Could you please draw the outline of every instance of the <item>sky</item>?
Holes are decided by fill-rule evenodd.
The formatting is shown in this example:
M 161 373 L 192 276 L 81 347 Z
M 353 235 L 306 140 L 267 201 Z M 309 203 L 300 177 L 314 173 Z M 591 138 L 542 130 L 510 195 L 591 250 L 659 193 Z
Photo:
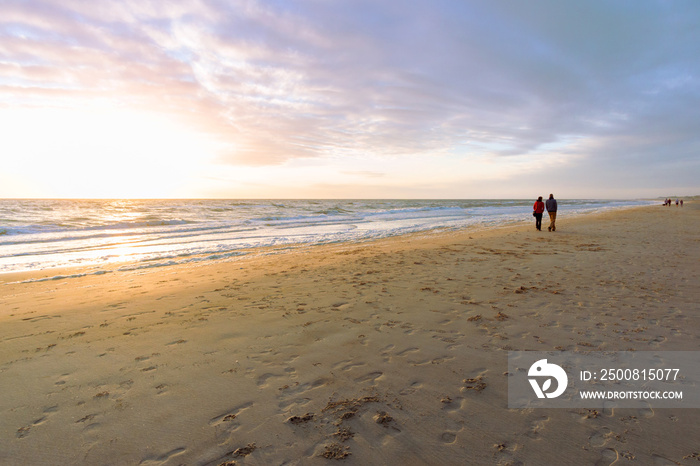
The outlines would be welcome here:
M 633 198 L 700 195 L 700 1 L 431 0 L 98 0 L 0 0 L 0 197 L 147 198 L 527 198 L 554 193 L 557 198 Z

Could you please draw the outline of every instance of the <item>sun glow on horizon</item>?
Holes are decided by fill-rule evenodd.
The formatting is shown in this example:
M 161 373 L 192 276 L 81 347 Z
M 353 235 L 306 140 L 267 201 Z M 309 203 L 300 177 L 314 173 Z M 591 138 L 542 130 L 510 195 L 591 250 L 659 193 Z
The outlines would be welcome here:
M 3 172 L 9 183 L 13 182 L 34 188 L 31 197 L 90 198 L 144 198 L 185 196 L 194 175 L 216 157 L 216 142 L 212 138 L 188 129 L 185 125 L 162 114 L 118 108 L 107 108 L 80 110 L 56 108 L 33 108 L 29 109 L 0 110 L 0 125 L 7 134 L 0 141 L 0 152 L 9 155 L 3 162 Z
M 642 7 L 606 2 L 582 2 L 554 9 L 546 3 L 457 2 L 446 0 L 405 7 L 405 2 L 257 2 L 246 0 L 211 2 L 22 0 L 0 5 L 0 159 L 0 198 L 317 198 L 528 198 L 542 190 L 570 198 L 631 198 L 698 194 L 700 139 L 697 132 L 700 61 L 690 60 L 700 39 L 700 2 L 673 5 L 646 1 Z

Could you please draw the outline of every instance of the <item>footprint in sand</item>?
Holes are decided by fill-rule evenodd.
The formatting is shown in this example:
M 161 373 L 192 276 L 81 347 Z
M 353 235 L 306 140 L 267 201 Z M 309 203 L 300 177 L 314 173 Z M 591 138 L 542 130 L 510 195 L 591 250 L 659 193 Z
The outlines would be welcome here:
M 392 357 L 391 352 L 395 347 L 395 345 L 391 344 L 379 350 L 381 351 L 380 352 L 381 357 L 382 355 L 383 362 L 387 363 L 392 361 L 393 355 Z
M 508 443 L 502 442 L 504 443 L 494 444 L 496 464 L 506 466 L 523 466 L 523 462 L 516 459 L 514 453 L 519 450 L 520 446 L 517 444 L 511 445 Z
M 303 394 L 306 392 L 314 389 L 331 383 L 333 381 L 330 379 L 321 377 L 311 382 L 306 383 L 302 384 L 298 384 L 293 387 L 283 387 L 285 395 L 294 394 Z
M 18 429 L 16 433 L 16 437 L 20 439 L 25 437 L 30 434 L 31 426 L 23 426 Z
M 43 410 L 42 416 L 36 419 L 28 425 L 19 428 L 16 433 L 16 438 L 23 438 L 27 436 L 30 432 L 33 427 L 39 426 L 45 423 L 52 414 L 58 411 L 58 405 L 47 408 Z
M 301 398 L 296 398 L 289 400 L 281 401 L 278 406 L 283 410 L 288 411 L 290 407 L 294 406 L 295 408 L 302 407 L 306 405 L 313 400 L 312 398 L 305 397 Z
M 589 445 L 592 447 L 601 447 L 605 445 L 609 438 L 610 434 L 610 429 L 603 427 L 600 431 L 595 433 L 589 437 Z
M 463 397 L 456 397 L 453 399 L 449 397 L 443 397 L 441 401 L 442 401 L 443 405 L 443 410 L 450 413 L 455 412 L 461 410 L 465 406 L 466 402 Z
M 230 409 L 219 415 L 214 417 L 209 421 L 209 425 L 213 426 L 217 426 L 221 424 L 232 420 L 236 418 L 242 412 L 248 409 L 253 406 L 254 402 L 247 402 Z
M 595 462 L 595 466 L 609 466 L 616 462 L 619 458 L 619 454 L 616 450 L 611 448 L 607 448 L 601 452 L 601 457 Z
M 144 465 L 161 464 L 166 462 L 175 456 L 185 453 L 187 449 L 184 447 L 179 447 L 160 455 L 150 455 L 143 458 L 139 464 Z
M 337 370 L 348 371 L 356 367 L 366 366 L 367 364 L 363 362 L 355 362 L 351 359 L 346 359 L 348 360 L 343 360 L 336 363 L 332 366 L 332 370 Z
M 54 413 L 58 411 L 58 405 L 57 405 L 46 408 L 43 412 L 45 414 L 50 414 Z
M 89 414 L 75 421 L 76 424 L 81 423 L 86 423 L 93 420 L 97 415 L 96 413 L 91 413 L 93 414 Z
M 306 393 L 312 390 L 332 383 L 332 379 L 322 378 L 318 378 L 312 382 L 301 384 L 297 383 L 291 386 L 286 385 L 280 388 L 283 400 L 279 403 L 279 407 L 285 410 L 292 405 L 303 406 L 309 403 L 313 399 Z
M 283 374 L 266 373 L 260 376 L 259 376 L 256 383 L 259 388 L 263 388 L 268 387 L 269 383 L 268 381 L 272 378 L 276 378 L 283 377 Z
M 389 352 L 395 348 L 395 345 L 393 344 L 389 344 L 379 350 L 381 353 L 382 354 L 388 353 Z
M 169 343 L 166 344 L 166 346 L 170 346 L 174 345 L 183 344 L 187 342 L 187 340 L 182 339 L 178 339 L 180 340 L 173 341 Z
M 411 347 L 409 348 L 404 350 L 398 353 L 397 352 L 397 356 L 404 356 L 411 353 L 420 351 L 420 349 L 416 347 Z
M 63 374 L 58 378 L 60 379 L 55 382 L 55 385 L 59 386 L 61 385 L 65 385 L 67 382 L 68 377 L 72 374 L 68 373 L 65 373 L 67 374 Z
M 401 395 L 409 395 L 414 393 L 424 385 L 420 382 L 413 382 L 411 385 L 399 391 L 400 396 Z
M 657 347 L 659 346 L 667 340 L 667 338 L 663 336 L 657 336 L 657 337 L 649 341 L 649 345 L 652 346 Z
M 373 385 L 377 379 L 383 376 L 383 372 L 379 371 L 374 371 L 362 376 L 355 379 L 355 382 L 360 383 L 369 382 Z
M 441 364 L 445 362 L 456 358 L 453 356 L 443 356 L 445 357 L 440 357 L 432 359 L 430 362 L 432 364 Z
M 253 406 L 254 402 L 247 402 L 226 411 L 210 419 L 209 425 L 215 428 L 215 435 L 218 441 L 222 444 L 228 442 L 231 433 L 240 428 L 240 424 L 238 417 L 246 410 Z

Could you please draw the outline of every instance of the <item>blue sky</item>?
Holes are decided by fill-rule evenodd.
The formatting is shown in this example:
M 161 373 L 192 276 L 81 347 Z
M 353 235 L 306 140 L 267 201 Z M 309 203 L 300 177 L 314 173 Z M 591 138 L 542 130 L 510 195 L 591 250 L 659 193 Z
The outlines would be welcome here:
M 700 194 L 700 160 L 700 3 L 692 1 L 363 1 L 155 1 L 3 0 L 0 4 L 0 125 L 7 133 L 0 141 L 5 167 L 0 174 L 0 197 L 133 197 L 528 198 L 553 192 L 562 198 L 587 197 L 621 198 Z

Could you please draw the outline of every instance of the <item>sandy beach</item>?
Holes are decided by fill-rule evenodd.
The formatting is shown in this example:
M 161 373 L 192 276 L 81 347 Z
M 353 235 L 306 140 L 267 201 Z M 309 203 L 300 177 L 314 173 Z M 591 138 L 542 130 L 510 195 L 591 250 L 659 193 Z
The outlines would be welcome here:
M 699 464 L 700 411 L 696 409 L 507 409 L 507 351 L 515 350 L 621 351 L 626 350 L 700 350 L 700 204 L 687 203 L 683 208 L 654 206 L 557 219 L 557 232 L 538 231 L 530 224 L 485 230 L 418 234 L 363 243 L 316 246 L 205 264 L 176 266 L 45 281 L 26 281 L 56 275 L 55 271 L 0 276 L 0 464 L 180 465 L 383 464 L 395 465 L 517 464 Z

